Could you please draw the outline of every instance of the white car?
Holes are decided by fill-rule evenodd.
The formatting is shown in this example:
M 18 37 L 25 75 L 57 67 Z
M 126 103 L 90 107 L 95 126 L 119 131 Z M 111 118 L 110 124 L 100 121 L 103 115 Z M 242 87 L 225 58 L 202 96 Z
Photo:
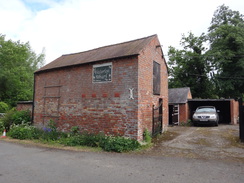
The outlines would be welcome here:
M 219 121 L 219 117 L 218 112 L 214 106 L 201 106 L 199 107 L 198 107 L 193 115 L 193 123 L 194 125 L 203 124 L 215 124 L 213 125 L 218 126 Z

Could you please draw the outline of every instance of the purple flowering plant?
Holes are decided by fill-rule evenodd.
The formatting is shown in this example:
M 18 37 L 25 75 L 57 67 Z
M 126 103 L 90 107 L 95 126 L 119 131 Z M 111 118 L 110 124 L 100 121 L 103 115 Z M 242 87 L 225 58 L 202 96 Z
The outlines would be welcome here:
M 47 133 L 48 133 L 52 131 L 52 129 L 47 127 L 43 127 L 43 131 Z

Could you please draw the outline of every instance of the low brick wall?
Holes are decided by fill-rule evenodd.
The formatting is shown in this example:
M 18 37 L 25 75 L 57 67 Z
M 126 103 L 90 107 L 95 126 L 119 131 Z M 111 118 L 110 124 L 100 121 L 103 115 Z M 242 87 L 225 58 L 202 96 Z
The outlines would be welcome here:
M 15 108 L 19 111 L 24 110 L 30 110 L 28 111 L 32 112 L 33 102 L 34 101 L 21 101 L 17 103 L 17 107 Z

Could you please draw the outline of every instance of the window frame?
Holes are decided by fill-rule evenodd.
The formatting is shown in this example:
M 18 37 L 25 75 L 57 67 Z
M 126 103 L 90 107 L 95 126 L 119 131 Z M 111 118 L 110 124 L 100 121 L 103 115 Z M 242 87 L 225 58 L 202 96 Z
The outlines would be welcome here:
M 108 63 L 98 64 L 94 64 L 92 70 L 92 83 L 105 83 L 112 82 L 113 67 L 112 62 L 110 62 Z M 100 80 L 102 81 L 97 80 L 96 81 L 94 76 L 95 72 L 95 69 L 100 67 L 104 67 L 106 66 L 110 66 L 110 70 L 111 72 L 110 77 L 108 77 L 109 79 L 104 81 Z

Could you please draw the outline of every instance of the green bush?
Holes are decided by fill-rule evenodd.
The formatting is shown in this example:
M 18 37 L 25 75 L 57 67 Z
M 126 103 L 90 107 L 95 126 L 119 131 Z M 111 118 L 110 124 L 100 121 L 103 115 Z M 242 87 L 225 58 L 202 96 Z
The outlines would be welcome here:
M 48 128 L 43 128 L 42 131 L 43 132 L 39 138 L 40 140 L 49 141 L 56 141 L 62 137 L 65 136 L 62 132 L 61 132 L 50 130 L 50 132 Z
M 19 125 L 12 125 L 7 135 L 13 138 L 22 140 L 25 139 L 30 139 L 30 140 L 34 139 L 38 139 L 42 141 L 56 141 L 60 138 L 67 138 L 67 135 L 61 132 L 54 131 L 50 131 L 46 129 L 40 129 L 33 126 L 31 126 L 27 124 L 23 124 Z
M 26 110 L 28 111 L 16 111 L 14 112 L 12 117 L 13 123 L 14 124 L 18 125 L 17 124 L 27 123 L 31 121 L 31 115 L 30 111 Z
M 8 111 L 9 109 L 9 108 L 8 104 L 4 102 L 0 102 L 0 113 L 4 113 Z
M 138 141 L 126 138 L 119 136 L 105 136 L 104 134 L 76 133 L 66 134 L 68 133 L 58 132 L 56 129 L 55 122 L 51 121 L 48 126 L 43 128 L 44 129 L 39 129 L 35 127 L 24 123 L 15 125 L 17 124 L 12 125 L 8 133 L 10 137 L 22 140 L 25 139 L 38 139 L 42 141 L 55 141 L 61 144 L 69 146 L 81 146 L 100 147 L 104 150 L 106 151 L 123 152 L 134 150 L 140 147 L 140 145 Z
M 83 141 L 82 136 L 78 135 L 76 136 L 71 136 L 66 138 L 62 138 L 58 141 L 62 144 L 68 146 L 79 146 L 83 145 Z
M 10 109 L 12 110 L 8 111 L 2 119 L 3 124 L 5 129 L 8 131 L 9 131 L 10 127 L 13 123 L 13 121 L 12 117 L 15 111 L 15 109 Z
M 9 136 L 13 138 L 22 140 L 27 139 L 38 139 L 40 134 L 42 133 L 39 130 L 33 126 L 31 126 L 24 124 L 20 124 L 22 125 L 15 125 L 11 126 L 11 128 L 8 133 Z
M 3 132 L 5 128 L 2 120 L 0 118 L 0 134 L 3 133 Z
M 81 134 L 72 136 L 65 138 L 60 139 L 60 143 L 64 145 L 71 146 L 81 146 L 100 147 L 106 151 L 121 152 L 125 152 L 129 151 L 134 150 L 140 147 L 140 145 L 138 141 L 132 139 L 126 138 L 119 136 L 106 136 L 102 134 L 94 135 L 95 134 L 83 133 L 85 134 Z
M 79 127 L 77 126 L 73 126 L 71 129 L 71 133 L 75 135 L 79 133 Z
M 84 132 L 86 133 L 80 134 L 74 134 L 72 133 L 70 137 L 60 139 L 60 143 L 65 145 L 72 146 L 84 146 L 95 147 L 99 147 L 99 142 L 100 144 L 101 139 L 105 138 L 105 135 L 101 134 L 91 134 Z
M 146 129 L 145 130 L 143 134 L 144 140 L 146 143 L 151 143 L 152 139 L 150 132 Z
M 9 130 L 11 125 L 25 124 L 30 123 L 31 119 L 31 115 L 30 111 L 18 111 L 14 108 L 12 109 L 6 113 L 4 117 L 2 119 L 4 126 L 7 131 Z
M 40 137 L 41 140 L 48 141 L 56 141 L 61 138 L 65 137 L 66 138 L 67 136 L 68 135 L 62 132 L 57 131 L 57 127 L 56 123 L 52 120 L 51 119 L 48 123 L 47 127 L 43 127 L 42 132 L 43 132 L 41 136 Z
M 129 151 L 134 150 L 140 147 L 140 145 L 138 141 L 131 139 L 126 138 L 119 136 L 114 136 L 116 137 L 111 136 L 107 136 L 107 137 L 103 139 L 102 143 L 100 143 L 100 146 L 106 151 L 122 152 L 126 152 Z
M 81 134 L 83 141 L 83 145 L 93 147 L 98 147 L 101 140 L 105 138 L 105 135 L 101 134 L 96 134 L 84 133 L 82 134 Z
M 53 131 L 57 131 L 57 125 L 52 119 L 50 120 L 49 121 L 47 127 L 48 128 L 50 128 L 52 132 Z
M 34 129 L 32 129 L 31 138 L 29 139 L 41 139 L 39 138 L 43 135 L 43 131 L 40 129 L 33 126 L 30 127 Z

